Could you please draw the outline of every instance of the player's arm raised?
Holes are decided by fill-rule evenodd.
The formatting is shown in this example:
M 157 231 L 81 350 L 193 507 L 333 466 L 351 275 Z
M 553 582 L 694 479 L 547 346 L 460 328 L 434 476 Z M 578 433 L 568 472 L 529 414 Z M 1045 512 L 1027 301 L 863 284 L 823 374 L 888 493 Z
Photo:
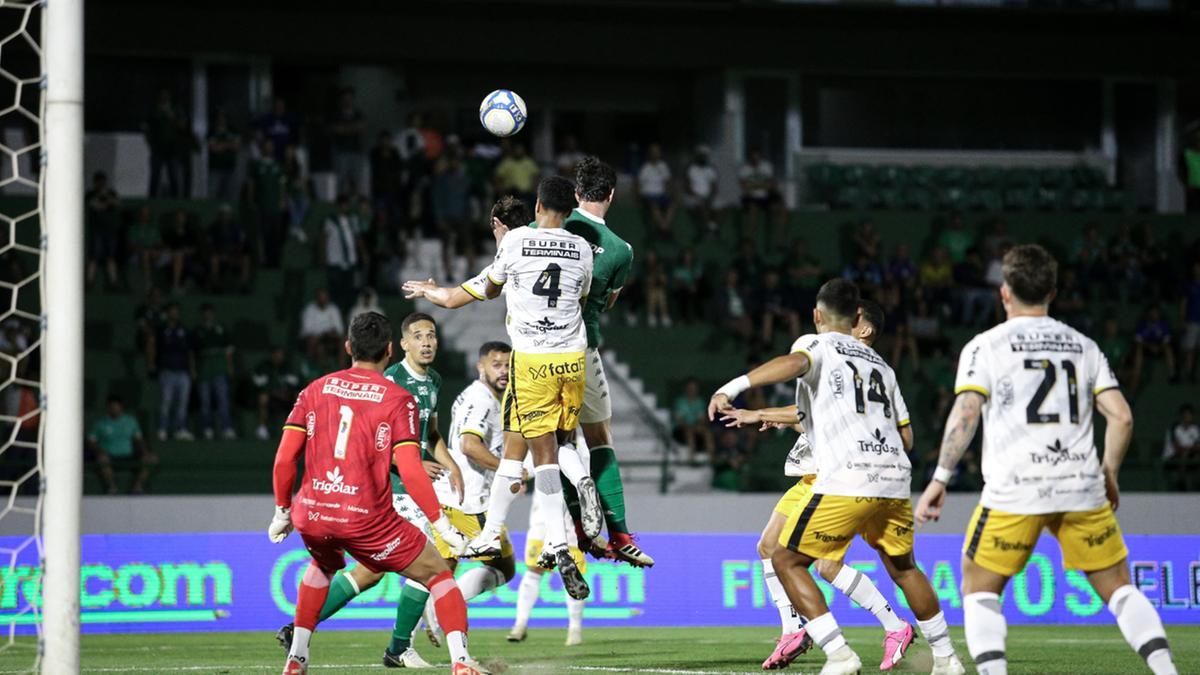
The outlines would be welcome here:
M 1096 408 L 1106 419 L 1104 442 L 1103 468 L 1107 498 L 1115 511 L 1119 505 L 1119 495 L 1118 476 L 1120 468 L 1127 451 L 1132 434 L 1133 424 L 1132 412 L 1127 401 L 1119 389 L 1111 388 L 1096 394 L 1095 400 Z
M 796 405 L 787 406 L 761 409 L 757 410 L 731 409 L 723 411 L 721 421 L 726 423 L 726 427 L 739 427 L 760 424 L 760 432 L 772 428 L 797 427 L 800 421 Z
M 917 522 L 922 524 L 930 520 L 938 521 L 945 498 L 947 482 L 952 478 L 955 467 L 972 441 L 979 425 L 985 398 L 981 393 L 969 390 L 959 393 L 947 420 L 940 450 L 937 468 L 932 479 L 920 499 L 914 515 Z
M 732 408 L 731 401 L 743 392 L 754 387 L 771 385 L 800 377 L 807 373 L 811 364 L 808 354 L 802 351 L 797 351 L 786 355 L 779 356 L 728 382 L 715 392 L 710 399 L 708 414 L 710 421 L 716 419 L 716 414 Z

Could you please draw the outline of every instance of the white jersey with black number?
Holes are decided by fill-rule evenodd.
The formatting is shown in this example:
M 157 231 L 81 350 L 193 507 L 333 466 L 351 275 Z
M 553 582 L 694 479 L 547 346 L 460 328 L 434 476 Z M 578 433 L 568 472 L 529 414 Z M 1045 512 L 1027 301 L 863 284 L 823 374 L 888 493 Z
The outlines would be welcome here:
M 808 385 L 802 379 L 798 379 L 796 384 L 795 401 L 798 419 L 805 430 L 799 434 L 785 461 L 785 475 L 795 477 L 813 474 L 817 473 L 817 467 L 809 437 L 812 414 L 812 392 Z
M 500 403 L 490 388 L 477 379 L 462 391 L 453 403 L 448 444 L 449 452 L 461 470 L 464 487 L 464 496 L 461 504 L 451 488 L 447 476 L 435 481 L 434 485 L 441 503 L 469 514 L 486 513 L 494 472 L 470 460 L 462 450 L 464 434 L 478 437 L 491 454 L 498 458 L 502 455 L 503 435 L 500 419 Z
M 976 336 L 960 353 L 955 393 L 974 391 L 987 397 L 982 409 L 983 435 L 982 469 L 985 483 L 980 503 L 985 507 L 1020 514 L 1038 514 L 1095 509 L 1105 504 L 1104 484 L 1093 435 L 1094 396 L 1119 385 L 1097 343 L 1065 324 L 1049 317 L 1017 317 Z
M 817 467 L 817 478 L 812 488 L 816 493 L 861 497 L 908 498 L 910 494 L 911 466 L 898 430 L 909 423 L 907 407 L 899 390 L 894 372 L 874 350 L 847 334 L 830 332 L 803 336 L 794 345 L 793 352 L 805 353 L 812 364 L 801 380 L 812 390 L 811 426 L 808 433 Z
M 525 353 L 562 353 L 586 350 L 587 344 L 581 300 L 586 297 L 591 284 L 594 253 L 586 240 L 561 228 L 518 227 L 509 231 L 501 241 L 494 261 L 487 274 L 492 283 L 505 286 L 507 309 L 506 326 L 514 351 Z

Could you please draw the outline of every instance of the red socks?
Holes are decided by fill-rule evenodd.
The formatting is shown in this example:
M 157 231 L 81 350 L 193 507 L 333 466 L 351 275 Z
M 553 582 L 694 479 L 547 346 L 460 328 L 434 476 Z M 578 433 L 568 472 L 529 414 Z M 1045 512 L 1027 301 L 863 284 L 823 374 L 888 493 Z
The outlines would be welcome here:
M 445 571 L 435 576 L 427 586 L 434 601 L 435 611 L 440 624 L 447 635 L 456 631 L 466 633 L 468 624 L 466 602 L 450 571 Z

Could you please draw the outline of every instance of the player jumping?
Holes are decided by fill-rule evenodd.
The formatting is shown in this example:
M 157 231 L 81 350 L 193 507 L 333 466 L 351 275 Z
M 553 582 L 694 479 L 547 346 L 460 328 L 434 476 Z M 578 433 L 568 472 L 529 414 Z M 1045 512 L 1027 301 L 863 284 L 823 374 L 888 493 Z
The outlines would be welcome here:
M 449 568 L 429 543 L 424 533 L 393 511 L 389 469 L 393 458 L 412 496 L 443 538 L 465 547 L 466 540 L 441 513 L 434 489 L 419 460 L 419 416 L 413 396 L 381 375 L 392 355 L 392 327 L 384 315 L 369 311 L 353 319 L 345 347 L 353 360 L 352 368 L 316 379 L 301 392 L 284 428 L 274 465 L 275 514 L 267 531 L 272 541 L 279 544 L 293 528 L 299 530 L 313 559 L 303 577 L 296 605 L 294 634 L 283 675 L 304 675 L 307 671 L 309 643 L 334 573 L 344 567 L 347 552 L 361 565 L 377 573 L 398 572 L 429 587 L 446 631 L 455 675 L 487 673 L 468 653 L 466 644 L 467 606 Z M 305 467 L 293 514 L 291 489 L 295 482 L 299 455 L 304 452 Z
M 456 308 L 473 299 L 498 297 L 508 282 L 506 325 L 514 348 L 510 362 L 510 379 L 501 410 L 505 432 L 519 432 L 533 452 L 535 497 L 547 514 L 546 544 L 538 564 L 547 569 L 557 566 L 569 596 L 585 599 L 590 591 L 569 552 L 561 515 L 565 512 L 558 458 L 560 444 L 567 446 L 576 427 L 584 393 L 586 334 L 581 311 L 591 284 L 593 252 L 586 240 L 563 229 L 563 222 L 576 206 L 573 183 L 556 175 L 540 181 L 535 212 L 536 227 L 517 227 L 503 236 L 494 261 L 486 273 L 471 281 L 471 295 L 464 293 L 466 286 L 445 288 L 428 281 L 408 281 L 403 285 L 408 298 L 424 297 L 439 306 Z M 520 488 L 524 472 L 521 462 L 526 453 L 525 444 L 506 439 L 504 457 L 499 464 L 489 500 L 487 520 L 480 535 L 472 541 L 472 552 L 491 551 L 502 529 L 507 510 Z
M 763 664 L 763 669 L 773 669 L 785 665 L 810 648 L 812 639 L 805 636 L 787 637 L 802 632 L 803 620 L 793 607 L 776 576 L 771 561 L 787 519 L 794 507 L 808 495 L 815 480 L 817 468 L 806 429 L 812 426 L 812 391 L 801 378 L 796 385 L 796 405 L 758 410 L 733 410 L 724 412 L 723 419 L 730 426 L 761 424 L 763 428 L 796 427 L 800 434 L 787 457 L 784 474 L 800 478 L 776 504 L 758 544 L 767 589 L 779 612 L 782 625 L 782 636 L 771 656 Z M 868 577 L 839 560 L 821 559 L 816 562 L 816 569 L 824 579 L 860 606 L 871 612 L 880 622 L 885 632 L 883 661 L 879 670 L 890 670 L 901 661 L 914 638 L 913 626 L 899 617 Z M 883 309 L 875 301 L 863 300 L 860 305 L 861 315 L 850 333 L 868 347 L 872 347 L 885 322 Z M 897 395 L 896 423 L 902 428 L 908 427 L 908 411 L 899 409 L 904 400 Z M 881 560 L 886 568 L 890 563 L 889 558 L 880 551 Z
M 1047 314 L 1055 294 L 1057 263 L 1040 245 L 1025 245 L 1012 248 L 1003 258 L 1001 296 L 1008 320 L 974 338 L 961 352 L 955 390 L 957 397 L 947 420 L 937 470 L 918 503 L 916 518 L 919 523 L 938 519 L 956 465 L 971 442 L 981 419 L 985 419 L 982 456 L 984 490 L 967 530 L 962 561 L 964 625 L 969 652 L 982 675 L 1004 675 L 1007 671 L 1005 644 L 1007 629 L 999 598 L 1009 578 L 1023 569 L 1043 529 L 1049 529 L 1061 546 L 1064 568 L 1081 570 L 1115 618 L 1122 635 L 1156 675 L 1174 675 L 1176 671 L 1161 620 L 1150 601 L 1131 582 L 1125 545 L 1114 513 L 1119 503 L 1118 473 L 1132 434 L 1132 414 L 1104 354 L 1093 340 Z M 1095 410 L 1106 418 L 1104 460 L 1100 463 L 1094 443 L 1093 422 Z
M 820 288 L 812 318 L 818 334 L 800 337 L 789 355 L 778 357 L 723 386 L 710 400 L 709 415 L 731 408 L 730 401 L 746 389 L 801 378 L 812 391 L 813 416 L 810 433 L 818 473 L 810 493 L 798 502 L 787 518 L 771 563 L 793 606 L 809 619 L 804 631 L 827 655 L 822 675 L 858 673 L 862 662 L 847 643 L 808 569 L 817 559 L 841 560 L 856 534 L 885 554 L 885 568 L 903 591 L 934 654 L 933 675 L 962 674 L 936 594 L 913 558 L 912 508 L 910 498 L 911 467 L 907 454 L 912 442 L 911 430 L 900 416 L 906 409 L 893 371 L 875 351 L 850 335 L 858 319 L 859 288 L 845 279 L 833 279 Z M 780 647 L 803 640 L 802 632 L 782 639 Z

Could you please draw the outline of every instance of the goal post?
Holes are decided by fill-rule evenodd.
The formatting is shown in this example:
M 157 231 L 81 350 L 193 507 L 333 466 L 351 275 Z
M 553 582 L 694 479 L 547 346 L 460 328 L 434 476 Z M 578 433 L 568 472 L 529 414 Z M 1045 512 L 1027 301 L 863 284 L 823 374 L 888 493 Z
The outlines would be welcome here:
M 83 0 L 50 0 L 43 4 L 43 70 L 45 85 L 43 129 L 44 157 L 41 196 L 44 221 L 42 290 L 44 342 L 43 372 L 44 402 L 42 465 L 44 471 L 41 528 L 43 539 L 43 623 L 41 651 L 41 672 L 47 675 L 66 675 L 80 672 L 80 531 L 82 480 L 83 400 L 84 186 L 83 143 Z

